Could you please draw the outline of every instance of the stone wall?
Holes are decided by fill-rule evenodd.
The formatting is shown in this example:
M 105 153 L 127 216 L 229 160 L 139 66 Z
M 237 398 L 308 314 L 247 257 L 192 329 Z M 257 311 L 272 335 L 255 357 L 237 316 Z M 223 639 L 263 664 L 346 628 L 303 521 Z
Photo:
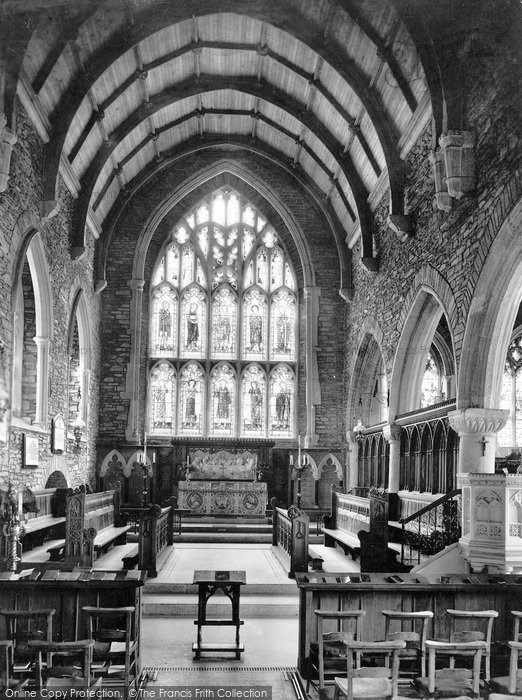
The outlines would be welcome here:
M 375 240 L 379 269 L 376 274 L 369 273 L 360 263 L 360 247 L 354 248 L 353 263 L 354 298 L 346 309 L 345 384 L 347 391 L 352 380 L 351 373 L 357 352 L 358 332 L 368 315 L 374 316 L 383 334 L 382 349 L 387 372 L 390 378 L 395 354 L 400 343 L 405 318 L 422 283 L 450 290 L 454 304 L 448 319 L 452 337 L 458 375 L 464 332 L 475 287 L 492 242 L 504 221 L 522 194 L 522 181 L 519 175 L 520 151 L 519 115 L 514 98 L 518 89 L 515 85 L 519 71 L 513 65 L 512 37 L 501 36 L 503 29 L 492 26 L 491 35 L 480 34 L 470 50 L 463 77 L 465 93 L 464 127 L 475 134 L 476 190 L 459 201 L 454 199 L 450 213 L 439 211 L 433 204 L 434 187 L 429 160 L 431 144 L 431 127 L 427 128 L 407 158 L 407 182 L 406 195 L 407 211 L 414 219 L 415 237 L 401 243 L 387 227 L 388 197 L 384 196 L 375 214 Z
M 70 253 L 70 237 L 74 224 L 75 201 L 60 179 L 58 196 L 59 212 L 53 219 L 45 220 L 40 219 L 41 179 L 43 168 L 44 145 L 22 109 L 17 124 L 18 139 L 12 155 L 9 187 L 0 196 L 0 324 L 0 336 L 5 343 L 1 366 L 4 384 L 10 393 L 13 356 L 13 324 L 12 293 L 17 267 L 20 263 L 21 253 L 29 235 L 36 230 L 40 232 L 50 276 L 53 325 L 49 351 L 48 420 L 43 429 L 17 422 L 10 427 L 8 444 L 0 443 L 0 489 L 5 489 L 10 481 L 15 487 L 26 485 L 32 488 L 42 488 L 52 473 L 62 471 L 71 487 L 87 482 L 94 483 L 95 466 L 95 444 L 98 422 L 99 348 L 99 316 L 100 300 L 93 290 L 93 271 L 94 241 L 89 235 L 86 254 L 80 260 L 72 260 Z M 75 416 L 67 416 L 68 386 L 68 339 L 73 299 L 80 288 L 83 292 L 89 312 L 91 331 L 91 371 L 88 425 L 85 432 L 86 438 L 80 453 L 73 452 L 73 438 L 66 439 L 66 453 L 56 455 L 51 452 L 51 418 L 61 412 L 67 421 L 72 421 Z M 24 433 L 37 435 L 39 442 L 39 466 L 35 469 L 22 469 L 22 442 Z
M 312 202 L 308 194 L 277 167 L 270 168 L 251 154 L 243 153 L 216 152 L 211 154 L 199 153 L 187 158 L 173 168 L 166 168 L 149 180 L 126 208 L 115 227 L 107 260 L 106 270 L 107 286 L 103 293 L 103 344 L 100 437 L 108 446 L 124 440 L 130 400 L 126 384 L 131 338 L 129 334 L 131 293 L 129 282 L 131 278 L 135 245 L 151 213 L 182 184 L 223 157 L 240 165 L 269 187 L 301 228 L 306 238 L 317 284 L 321 289 L 319 325 L 319 343 L 318 362 L 323 394 L 328 399 L 316 409 L 316 428 L 322 444 L 338 444 L 342 437 L 342 358 L 341 353 L 343 329 L 339 323 L 344 303 L 338 294 L 340 282 L 339 263 L 335 246 L 324 216 Z M 304 319 L 303 276 L 295 244 L 277 212 L 251 187 L 231 174 L 224 174 L 198 190 L 172 209 L 158 227 L 149 245 L 145 269 L 146 282 L 143 294 L 142 338 L 147 339 L 149 280 L 160 249 L 170 228 L 186 210 L 209 190 L 220 186 L 224 181 L 246 193 L 267 217 L 281 236 L 294 263 L 298 280 L 301 319 Z M 299 353 L 299 385 L 298 420 L 301 433 L 305 432 L 304 340 L 302 338 Z M 140 425 L 143 432 L 143 412 L 145 404 L 145 381 L 147 362 L 147 343 L 145 339 L 140 353 Z

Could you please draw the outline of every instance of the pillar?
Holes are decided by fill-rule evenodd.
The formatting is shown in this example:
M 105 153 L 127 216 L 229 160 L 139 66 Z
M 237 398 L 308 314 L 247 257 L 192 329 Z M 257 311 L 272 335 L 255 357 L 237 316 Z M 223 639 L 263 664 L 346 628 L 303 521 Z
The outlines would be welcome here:
M 126 379 L 126 398 L 130 399 L 128 422 L 126 432 L 126 440 L 140 443 L 140 413 L 139 409 L 140 399 L 140 368 L 141 334 L 142 301 L 145 282 L 141 279 L 131 279 L 128 284 L 131 289 L 130 312 L 130 324 L 131 344 L 130 361 L 128 365 Z M 144 406 L 144 417 L 146 412 Z
M 359 451 L 359 443 L 355 437 L 355 433 L 349 431 L 348 436 L 348 472 L 345 477 L 344 491 L 346 492 L 358 485 L 358 473 Z
M 321 403 L 321 392 L 318 369 L 317 357 L 318 335 L 318 323 L 319 309 L 320 287 L 304 287 L 304 296 L 306 319 L 305 370 L 306 382 L 306 421 L 305 448 L 318 444 L 318 436 L 315 430 L 315 406 Z
M 495 467 L 496 434 L 505 424 L 509 415 L 509 410 L 489 408 L 469 408 L 462 410 L 452 411 L 448 413 L 449 424 L 458 434 L 460 438 L 458 465 L 458 473 L 494 473 Z
M 391 423 L 383 427 L 383 435 L 389 444 L 389 466 L 388 483 L 389 505 L 389 518 L 393 520 L 397 520 L 399 507 L 398 500 L 398 494 L 400 483 L 400 448 L 401 426 L 395 423 Z

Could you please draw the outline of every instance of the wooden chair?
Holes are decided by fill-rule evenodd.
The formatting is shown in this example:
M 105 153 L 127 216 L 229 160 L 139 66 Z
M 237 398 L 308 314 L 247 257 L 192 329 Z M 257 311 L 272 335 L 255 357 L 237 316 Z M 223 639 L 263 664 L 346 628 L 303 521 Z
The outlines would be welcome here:
M 334 700 L 338 700 L 342 694 L 349 700 L 376 698 L 380 700 L 390 699 L 395 700 L 398 695 L 399 654 L 406 647 L 406 643 L 403 639 L 394 641 L 370 642 L 347 641 L 346 677 L 335 677 L 335 687 Z M 357 657 L 367 655 L 373 658 L 382 654 L 385 660 L 385 666 L 363 667 L 357 667 Z
M 483 610 L 475 611 L 448 609 L 447 612 L 450 623 L 449 642 L 461 642 L 484 641 L 486 645 L 483 655 L 484 661 L 484 677 L 487 682 L 490 677 L 490 660 L 492 633 L 494 619 L 498 617 L 498 612 L 494 610 Z M 455 658 L 455 654 L 448 653 L 450 661 L 450 668 L 454 668 Z M 461 655 L 466 656 L 473 656 L 473 652 L 467 652 L 464 650 Z
M 332 611 L 328 610 L 314 610 L 317 620 L 317 642 L 310 643 L 307 685 L 307 693 L 311 683 L 321 691 L 327 683 L 333 684 L 335 676 L 345 671 L 346 663 L 346 641 L 360 640 L 362 632 L 362 619 L 366 611 L 360 610 Z M 329 622 L 333 622 L 337 628 L 333 631 L 325 631 L 325 627 Z M 316 686 L 316 676 L 318 682 Z
M 56 609 L 50 608 L 44 608 L 28 610 L 2 608 L 0 612 L 0 616 L 4 618 L 7 639 L 12 641 L 10 664 L 11 672 L 15 674 L 27 673 L 33 663 L 34 655 L 28 644 L 30 640 L 35 640 L 51 642 L 53 631 L 53 617 Z M 46 660 L 50 663 L 51 657 Z
M 415 679 L 415 685 L 424 697 L 432 698 L 456 698 L 469 697 L 478 698 L 480 690 L 480 675 L 482 655 L 486 652 L 486 641 L 450 642 L 442 642 L 434 640 L 427 640 L 426 645 L 428 656 L 428 676 Z M 466 668 L 447 668 L 437 669 L 437 654 L 444 658 L 460 656 L 468 656 L 472 658 L 473 665 L 471 670 Z
M 385 618 L 385 641 L 404 640 L 407 647 L 399 652 L 400 661 L 414 662 L 414 676 L 420 673 L 421 677 L 426 675 L 426 646 L 428 624 L 433 618 L 433 611 L 403 612 L 385 610 L 381 611 Z M 400 629 L 394 629 L 398 624 Z
M 89 638 L 96 642 L 94 649 L 94 661 L 106 661 L 97 671 L 104 682 L 116 685 L 120 679 L 125 698 L 127 698 L 132 684 L 138 689 L 139 664 L 138 651 L 138 641 L 135 637 L 135 608 L 131 606 L 110 608 L 87 606 L 82 608 L 88 617 Z
M 101 683 L 93 677 L 91 666 L 94 642 L 88 639 L 68 642 L 29 641 L 29 646 L 33 653 L 35 660 L 35 681 L 38 688 L 51 688 L 56 686 L 68 688 L 97 688 Z M 44 656 L 53 658 L 50 666 L 42 660 Z
M 26 686 L 28 682 L 28 679 L 15 679 L 12 670 L 12 658 L 13 640 L 0 640 L 0 697 L 5 697 L 5 689 L 11 689 L 18 690 Z
M 522 668 L 519 669 L 519 662 L 522 652 L 522 642 L 520 634 L 520 625 L 522 617 L 522 612 L 518 611 L 512 611 L 512 615 L 514 616 L 513 639 L 507 643 L 509 650 L 509 676 L 491 678 L 489 682 L 490 696 L 490 700 L 501 700 L 506 696 L 516 698 L 522 698 Z

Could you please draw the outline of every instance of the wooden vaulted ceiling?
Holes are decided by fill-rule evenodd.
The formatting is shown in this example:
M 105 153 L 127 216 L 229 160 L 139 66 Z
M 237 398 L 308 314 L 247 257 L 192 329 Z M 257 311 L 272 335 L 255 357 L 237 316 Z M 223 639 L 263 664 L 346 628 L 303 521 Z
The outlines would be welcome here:
M 393 2 L 360 0 L 82 0 L 67 3 L 49 0 L 34 3 L 21 0 L 31 24 L 19 63 L 17 91 L 37 114 L 46 140 L 43 180 L 44 214 L 55 208 L 59 173 L 78 199 L 77 247 L 81 253 L 86 226 L 98 238 L 119 197 L 145 178 L 174 153 L 190 153 L 192 148 L 226 144 L 251 148 L 299 173 L 330 205 L 350 245 L 361 235 L 363 259 L 372 260 L 371 203 L 389 184 L 390 212 L 408 227 L 403 206 L 404 168 L 402 150 L 415 125 L 431 115 L 425 76 L 413 42 Z M 14 11 L 14 3 L 7 0 L 3 11 Z

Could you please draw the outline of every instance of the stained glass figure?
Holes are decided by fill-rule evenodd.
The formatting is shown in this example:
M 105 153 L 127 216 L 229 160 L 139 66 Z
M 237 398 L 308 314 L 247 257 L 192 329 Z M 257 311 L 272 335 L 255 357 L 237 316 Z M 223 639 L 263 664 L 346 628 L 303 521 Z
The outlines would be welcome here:
M 271 355 L 274 360 L 283 360 L 294 359 L 295 353 L 295 339 L 294 335 L 295 321 L 295 298 L 287 290 L 283 289 L 278 292 L 272 299 L 271 310 Z
M 254 283 L 254 264 L 252 260 L 248 265 L 247 270 L 245 276 L 245 287 L 248 288 L 248 287 L 253 285 Z
M 268 290 L 268 281 L 267 258 L 267 252 L 264 248 L 260 248 L 257 253 L 256 278 L 256 282 L 264 291 Z
M 256 365 L 250 365 L 244 373 L 242 385 L 242 406 L 243 412 L 242 416 L 243 430 L 243 435 L 256 435 L 260 436 L 265 434 L 265 410 L 264 410 L 266 391 L 266 379 L 263 371 Z
M 182 286 L 184 287 L 191 283 L 194 279 L 194 250 L 192 245 L 188 244 L 183 246 L 182 253 Z
M 270 383 L 270 406 L 271 410 L 270 421 L 271 435 L 287 436 L 291 436 L 292 416 L 292 410 L 294 387 L 294 380 L 292 372 L 286 366 L 278 366 L 272 375 Z
M 168 247 L 167 252 L 167 279 L 173 286 L 178 287 L 179 285 L 179 272 L 180 262 L 179 245 L 173 244 Z
M 189 364 L 184 369 L 181 376 L 180 387 L 180 409 L 181 413 L 180 420 L 180 432 L 183 434 L 202 434 L 202 414 L 204 385 L 203 381 L 204 375 L 200 367 L 194 364 Z
M 433 354 L 430 352 L 427 357 L 424 374 L 422 379 L 420 407 L 426 407 L 442 400 L 441 387 L 441 372 L 437 362 Z
M 214 434 L 232 434 L 234 424 L 233 417 L 235 413 L 234 401 L 236 384 L 235 375 L 231 367 L 225 364 L 221 364 L 213 371 L 211 379 L 212 405 L 212 419 L 211 432 Z
M 182 304 L 182 355 L 188 357 L 203 357 L 205 345 L 205 324 L 206 316 L 205 295 L 196 287 L 191 287 L 183 299 Z
M 154 292 L 152 304 L 152 314 L 153 318 L 151 344 L 151 355 L 156 356 L 174 356 L 176 352 L 177 338 L 177 294 L 167 285 L 163 285 Z
M 212 312 L 213 323 L 212 326 L 212 354 L 215 356 L 222 356 L 233 357 L 236 353 L 236 333 L 237 301 L 236 297 L 229 288 L 225 286 L 220 289 L 216 294 L 214 298 Z
M 200 286 L 205 287 L 206 287 L 206 277 L 202 267 L 201 261 L 197 258 L 196 271 L 196 281 Z
M 209 212 L 208 207 L 205 203 L 197 208 L 196 213 L 196 220 L 198 225 L 207 222 L 209 219 Z
M 286 287 L 295 292 L 296 287 L 295 282 L 295 278 L 287 261 L 285 264 L 285 270 L 284 283 Z
M 174 423 L 174 417 L 176 382 L 176 371 L 166 362 L 161 362 L 152 369 L 150 377 L 150 409 L 149 432 L 156 434 L 171 434 Z

